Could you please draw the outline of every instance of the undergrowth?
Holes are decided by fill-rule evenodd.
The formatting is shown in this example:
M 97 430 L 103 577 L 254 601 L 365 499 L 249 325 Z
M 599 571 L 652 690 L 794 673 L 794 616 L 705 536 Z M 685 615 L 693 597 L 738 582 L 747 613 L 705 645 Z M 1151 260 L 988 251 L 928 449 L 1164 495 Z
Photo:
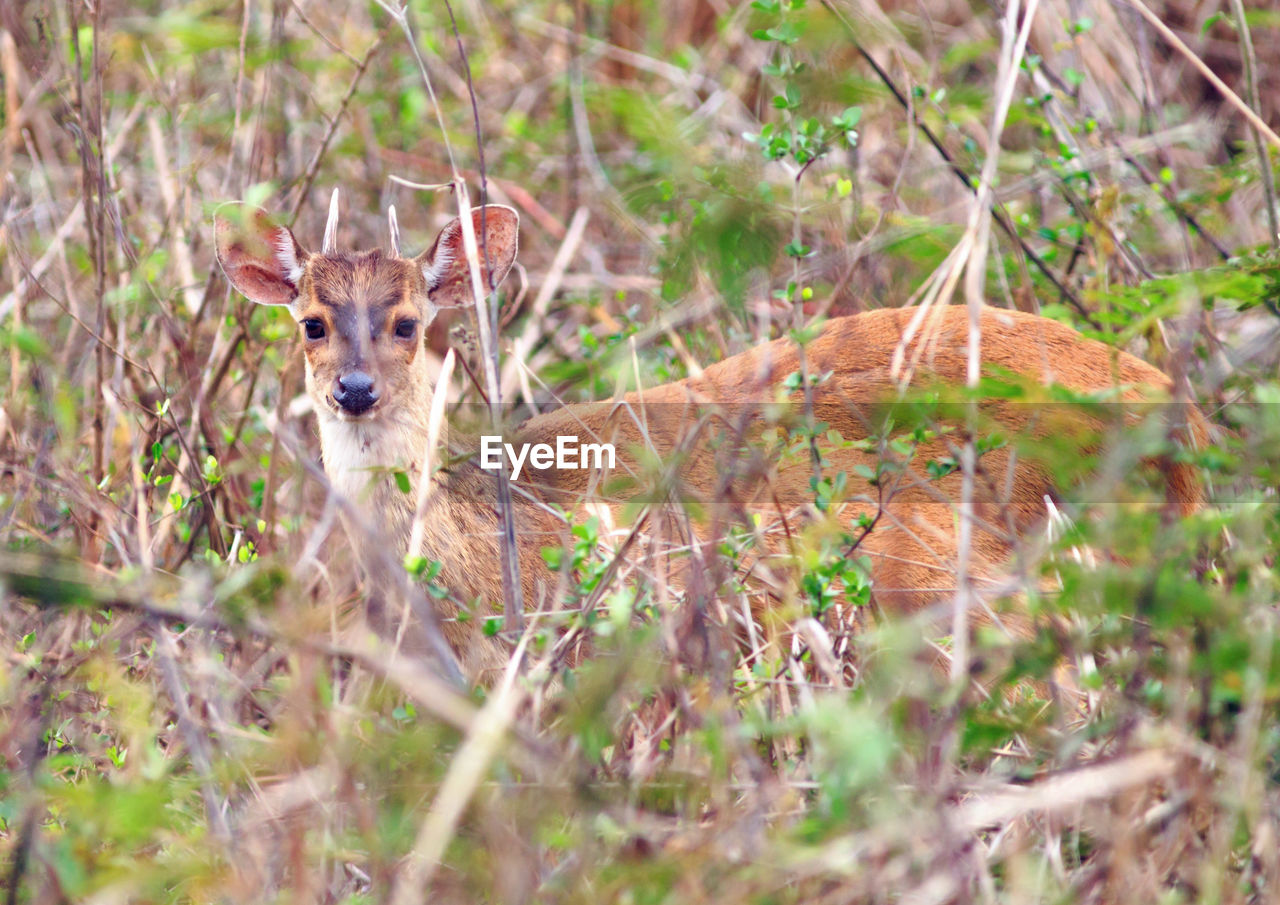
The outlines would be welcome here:
M 7 902 L 1266 902 L 1280 890 L 1280 694 L 1277 322 L 1273 144 L 1201 77 L 1198 60 L 1275 123 L 1280 19 L 1272 9 L 1151 4 L 1196 58 L 1181 53 L 1130 5 L 1049 0 L 1036 6 L 1026 51 L 1003 76 L 997 64 L 1007 10 L 950 3 L 855 2 L 410 4 L 410 22 L 439 103 L 430 98 L 404 33 L 379 4 L 27 3 L 0 13 L 0 218 L 0 446 L 0 871 Z M 636 382 L 666 383 L 774 337 L 808 340 L 822 319 L 921 300 L 964 238 L 977 190 L 989 190 L 990 243 L 972 254 L 988 304 L 1045 314 L 1163 368 L 1215 429 L 1196 449 L 1178 443 L 1163 410 L 1102 435 L 1087 458 L 1071 436 L 1024 448 L 1068 487 L 1045 531 L 1019 541 L 1008 584 L 983 605 L 1030 615 L 1033 632 L 1012 637 L 987 618 L 960 647 L 932 617 L 881 619 L 859 546 L 906 461 L 940 482 L 1013 438 L 954 434 L 955 454 L 916 462 L 916 450 L 948 430 L 930 397 L 863 443 L 877 463 L 858 475 L 823 470 L 821 449 L 845 441 L 811 418 L 755 438 L 766 460 L 813 460 L 812 493 L 778 604 L 747 579 L 760 558 L 753 525 L 729 524 L 693 560 L 704 581 L 667 584 L 618 558 L 619 528 L 574 512 L 571 546 L 543 552 L 569 578 L 557 615 L 532 624 L 510 686 L 472 688 L 349 630 L 363 603 L 335 509 L 325 501 L 293 320 L 233 294 L 213 261 L 212 209 L 236 199 L 279 210 L 316 245 L 332 186 L 343 189 L 343 246 L 385 244 L 385 207 L 396 204 L 407 250 L 418 251 L 453 212 L 449 194 L 406 187 L 450 180 L 439 122 L 473 191 L 521 211 L 521 271 L 503 291 L 503 359 L 508 399 L 601 399 Z M 1193 461 L 1209 502 L 1195 513 L 1171 513 L 1143 460 Z M 477 344 L 465 317 L 436 323 L 427 351 L 459 350 L 458 404 L 479 402 Z M 989 372 L 974 393 L 1020 405 L 1105 410 L 1109 400 L 1046 395 Z M 448 595 L 425 560 L 409 564 L 430 595 Z M 823 376 L 800 371 L 788 389 L 807 393 Z M 1002 89 L 1013 91 L 1002 129 L 992 130 Z M 574 635 L 591 656 L 555 649 Z M 538 380 L 523 391 L 514 356 Z

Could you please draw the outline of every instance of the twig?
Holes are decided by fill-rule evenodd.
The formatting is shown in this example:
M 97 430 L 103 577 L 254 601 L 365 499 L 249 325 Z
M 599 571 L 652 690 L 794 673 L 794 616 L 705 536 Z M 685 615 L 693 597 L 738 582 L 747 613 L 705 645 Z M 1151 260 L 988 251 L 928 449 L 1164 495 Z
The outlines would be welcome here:
M 1273 249 L 1280 249 L 1280 224 L 1277 219 L 1275 179 L 1271 166 L 1269 150 L 1256 126 L 1250 123 L 1250 129 L 1258 159 L 1264 191 L 1270 243 Z M 1231 0 L 1232 9 L 1241 43 L 1241 62 L 1248 101 L 1252 108 L 1261 109 L 1256 77 L 1256 58 L 1242 0 Z
M 329 126 L 301 182 L 291 215 L 296 220 L 318 175 L 318 171 L 330 144 L 364 75 L 367 71 L 373 57 L 384 39 L 384 32 L 380 32 L 360 62 L 353 76 L 334 116 L 330 119 Z
M 354 65 L 361 66 L 360 61 L 341 46 L 332 40 L 308 17 L 303 9 L 296 0 L 290 0 L 291 5 L 298 16 L 310 29 L 316 35 L 332 50 L 344 57 Z
M 153 112 L 147 116 L 147 127 L 153 159 L 157 172 L 156 179 L 164 206 L 165 218 L 173 218 L 173 227 L 170 233 L 170 252 L 173 258 L 177 276 L 181 284 L 182 297 L 189 314 L 194 316 L 200 307 L 201 296 L 196 287 L 197 283 L 192 262 L 190 243 L 180 214 L 178 185 L 169 166 L 168 153 L 158 117 Z
M 1211 246 L 1216 254 L 1224 261 L 1230 259 L 1231 254 L 1218 238 L 1205 227 L 1186 205 L 1179 200 L 1173 186 L 1163 182 L 1138 158 L 1138 154 L 1144 153 L 1143 144 L 1154 139 L 1160 142 L 1157 147 L 1164 146 L 1165 140 L 1160 138 L 1161 132 L 1145 136 L 1142 142 L 1125 142 L 1118 138 L 1110 125 L 1104 125 L 1100 131 L 1108 143 L 1119 154 L 1120 158 L 1137 172 L 1144 185 L 1157 189 L 1174 213 Z M 1032 77 L 1046 89 L 1051 85 L 1065 94 L 1071 94 L 1069 87 L 1050 65 L 1042 60 L 1041 64 L 1033 70 Z M 1075 102 L 1086 115 L 1099 122 L 1103 119 L 1082 100 L 1076 98 Z M 1091 153 L 1086 151 L 1076 158 L 1076 165 L 1083 167 L 1089 166 Z M 1013 187 L 1005 186 L 1003 192 L 1013 192 Z
M 328 656 L 354 660 L 377 675 L 397 685 L 435 717 L 465 733 L 470 730 L 475 718 L 475 707 L 458 688 L 460 682 L 449 683 L 427 670 L 421 661 L 392 655 L 384 645 L 371 639 L 352 645 L 336 644 L 298 636 L 277 628 L 253 613 L 239 611 L 225 619 L 205 608 L 157 603 L 158 591 L 168 590 L 169 578 L 160 572 L 151 574 L 149 590 L 138 590 L 116 577 L 84 572 L 82 563 L 54 557 L 0 551 L 0 572 L 10 593 L 143 613 L 149 623 L 178 623 L 211 631 L 227 632 L 236 637 L 252 636 L 282 645 L 293 645 Z M 339 506 L 346 505 L 335 497 Z
M 541 204 L 533 194 L 517 183 L 489 174 L 487 178 L 489 185 L 494 186 L 514 204 L 530 215 L 535 222 L 554 239 L 563 241 L 566 231 L 565 224 Z M 391 148 L 379 148 L 379 156 L 394 163 L 429 172 L 446 172 L 448 167 L 436 159 L 423 155 Z M 469 179 L 478 178 L 478 171 L 463 169 L 459 173 Z M 401 184 L 410 185 L 408 181 L 392 174 L 388 178 Z M 441 184 L 436 187 L 452 186 L 450 182 Z
M 567 232 L 540 286 L 522 330 L 512 343 L 511 353 L 503 377 L 503 386 L 511 385 L 513 371 L 518 370 L 520 364 L 526 361 L 533 347 L 536 335 L 540 332 L 551 301 L 560 287 L 561 281 L 581 242 L 589 216 L 589 210 L 585 206 L 577 208 L 571 220 Z
M 428 420 L 427 442 L 420 471 L 418 476 L 417 497 L 406 557 L 417 557 L 421 555 L 427 509 L 436 486 L 435 477 L 435 461 L 445 416 L 445 408 L 448 396 L 448 389 L 454 366 L 455 356 L 453 349 L 449 349 L 443 360 L 432 399 Z M 396 635 L 396 649 L 398 650 L 408 625 L 409 607 L 406 611 Z
M 479 172 L 481 212 L 481 239 L 483 258 L 487 269 L 490 262 L 484 244 L 484 207 L 487 203 L 487 179 L 483 140 L 477 102 L 470 65 L 458 28 L 456 19 L 451 3 L 447 0 L 443 0 L 448 15 L 458 51 L 461 64 L 465 74 L 468 97 L 471 106 L 477 153 L 477 160 Z M 496 288 L 491 284 L 488 288 L 491 292 Z M 496 334 L 496 308 L 494 321 Z
M 1177 758 L 1167 750 L 1151 749 L 1121 759 L 1055 774 L 1031 786 L 1005 785 L 997 790 L 979 792 L 973 799 L 956 808 L 954 814 L 958 829 L 964 832 L 975 832 L 1005 823 L 1032 812 L 1059 813 L 1070 812 L 1089 802 L 1109 799 L 1126 789 L 1150 785 L 1173 774 L 1178 766 Z
M 413 847 L 391 893 L 390 905 L 412 905 L 427 900 L 425 890 L 455 833 L 458 821 L 489 768 L 525 695 L 515 684 L 520 656 L 515 656 L 509 664 L 500 689 L 489 700 L 473 722 L 466 740 L 451 759 L 449 769 L 430 810 L 421 825 Z
M 1228 103 L 1239 111 L 1257 132 L 1263 136 L 1276 147 L 1280 149 L 1280 136 L 1273 130 L 1234 92 L 1158 17 L 1140 0 L 1127 0 L 1133 7 L 1171 46 L 1186 58 L 1202 77 L 1209 81 Z
M 96 195 L 91 164 L 98 159 L 89 145 L 88 131 L 92 117 L 87 113 L 80 38 L 79 2 L 69 0 L 71 33 L 70 38 L 73 49 L 75 74 L 73 82 L 75 106 L 78 123 L 73 125 L 74 134 L 80 147 L 82 203 L 89 247 L 89 257 L 93 262 L 97 279 L 95 335 L 102 336 L 105 325 L 105 263 L 101 247 L 103 243 L 101 218 L 95 218 L 91 199 Z M 94 401 L 92 447 L 92 476 L 95 484 L 101 483 L 104 464 L 104 422 L 101 396 L 97 392 L 88 394 Z M 94 352 L 94 383 L 100 387 L 105 377 L 105 349 L 100 342 Z M 91 25 L 95 49 L 97 29 Z
M 455 185 L 459 205 L 462 238 L 470 272 L 482 362 L 489 399 L 491 422 L 495 433 L 500 433 L 502 426 L 501 386 L 497 369 L 497 342 L 496 293 L 485 292 L 480 269 L 480 255 L 465 182 L 459 177 Z M 504 630 L 513 634 L 523 631 L 524 605 L 516 543 L 512 501 L 505 461 L 500 459 L 500 466 L 496 473 L 498 513 L 502 528 L 502 564 L 504 595 Z
M 252 12 L 252 0 L 243 0 L 242 20 L 238 44 L 237 71 L 234 92 L 234 107 L 232 131 L 232 153 L 228 155 L 228 165 L 223 177 L 221 194 L 225 195 L 233 173 L 238 169 L 236 158 L 235 142 L 240 133 L 244 104 L 243 100 L 246 69 L 248 35 Z
M 455 173 L 455 181 L 458 186 L 463 238 L 471 271 L 477 324 L 487 320 L 487 330 L 479 330 L 483 346 L 487 331 L 488 348 L 484 349 L 486 382 L 489 388 L 491 420 L 496 429 L 501 423 L 502 386 L 498 376 L 498 346 L 499 320 L 493 269 L 487 246 L 487 182 L 483 140 L 471 69 L 458 29 L 450 0 L 444 0 L 466 78 L 467 90 L 473 116 L 480 184 L 480 229 L 478 250 L 473 248 L 476 237 L 468 233 L 475 228 L 464 199 L 465 180 Z M 504 614 L 504 630 L 513 636 L 524 630 L 524 604 L 510 486 L 504 463 L 496 475 L 498 512 L 502 528 L 501 549 L 505 597 Z M 481 274 L 486 277 L 487 285 L 482 285 Z
M 0 75 L 4 80 L 4 99 L 6 114 L 3 138 L 0 144 L 0 173 L 12 174 L 14 157 L 21 142 L 21 132 L 22 124 L 19 100 L 19 63 L 16 45 L 12 36 L 7 29 L 0 28 Z M 4 184 L 0 184 L 0 200 L 8 201 L 9 184 L 7 179 Z
M 207 817 L 213 836 L 224 842 L 233 842 L 233 837 L 226 819 L 227 802 L 217 791 L 213 783 L 213 765 L 206 743 L 207 739 L 198 731 L 187 700 L 187 693 L 177 666 L 176 647 L 167 627 L 152 619 L 152 636 L 157 641 L 156 650 L 165 684 L 177 716 L 177 727 L 185 742 L 193 766 L 200 779 L 201 794 L 205 804 Z
M 408 6 L 393 5 L 389 0 L 375 0 L 380 7 L 398 24 L 403 32 L 429 96 L 435 114 L 452 173 L 457 173 L 457 165 L 442 110 L 435 92 L 434 86 L 418 47 L 417 42 L 408 18 Z
M 470 272 L 476 322 L 492 423 L 496 432 L 501 428 L 501 390 L 497 367 L 498 356 L 497 341 L 498 318 L 492 267 L 485 267 L 486 279 L 482 277 L 481 262 L 489 260 L 485 243 L 485 208 L 481 206 L 481 237 L 477 241 L 466 182 L 458 169 L 446 128 L 443 113 L 408 18 L 408 8 L 392 6 L 387 0 L 376 1 L 401 28 L 413 54 L 434 109 L 448 154 L 464 248 Z M 501 547 L 504 599 L 504 630 L 513 634 L 523 631 L 524 605 L 516 543 L 512 498 L 505 460 L 501 460 L 496 474 L 497 510 L 502 529 Z M 482 145 L 476 99 L 471 87 L 470 70 L 467 65 L 467 81 L 475 122 L 477 144 Z M 482 201 L 485 188 L 482 148 L 480 154 Z M 459 48 L 464 66 L 467 61 L 459 39 Z
M 859 54 L 872 68 L 911 118 L 913 126 L 920 130 L 962 184 L 972 192 L 977 191 L 971 179 L 945 147 L 929 126 L 922 120 L 889 74 L 862 45 L 853 26 L 835 6 L 831 0 L 821 0 L 822 5 L 839 21 L 848 39 Z M 997 224 L 1008 237 L 1017 244 L 1023 253 L 1060 294 L 1092 327 L 1100 329 L 1101 325 L 1079 298 L 1048 266 L 1017 231 L 1002 208 L 993 205 L 992 213 Z
M 43 275 L 63 251 L 67 239 L 80 225 L 86 209 L 84 205 L 77 203 L 69 212 L 50 240 L 48 246 L 41 256 L 26 268 L 27 274 L 0 301 L 0 321 L 7 316 L 20 297 L 33 286 L 32 280 Z M 133 128 L 141 114 L 148 108 L 144 98 L 138 101 L 121 122 L 107 148 L 109 158 L 119 155 L 124 147 L 126 140 L 132 136 Z

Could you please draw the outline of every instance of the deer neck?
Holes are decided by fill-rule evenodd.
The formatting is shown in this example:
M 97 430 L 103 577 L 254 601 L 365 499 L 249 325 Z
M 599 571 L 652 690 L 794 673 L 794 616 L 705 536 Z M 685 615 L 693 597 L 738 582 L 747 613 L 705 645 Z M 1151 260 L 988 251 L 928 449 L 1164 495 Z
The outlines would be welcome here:
M 397 482 L 396 474 L 402 472 L 408 475 L 412 484 L 416 484 L 423 464 L 427 445 L 427 432 L 425 424 L 418 424 L 416 418 L 404 416 L 353 421 L 340 419 L 328 413 L 319 416 L 319 428 L 323 464 L 327 476 L 334 490 L 354 502 L 360 501 L 384 477 L 393 483 Z
M 334 492 L 354 504 L 355 511 L 363 514 L 367 530 L 360 530 L 350 523 L 357 520 L 348 518 L 349 530 L 358 547 L 362 542 L 360 536 L 368 536 L 370 530 L 383 534 L 386 541 L 395 545 L 399 556 L 406 552 L 428 445 L 428 416 L 432 395 L 423 382 L 415 398 L 406 399 L 379 412 L 377 417 L 357 420 L 343 419 L 324 406 L 317 407 L 323 466 Z M 449 526 L 436 523 L 447 536 Z M 427 479 L 438 483 L 439 478 L 432 476 Z

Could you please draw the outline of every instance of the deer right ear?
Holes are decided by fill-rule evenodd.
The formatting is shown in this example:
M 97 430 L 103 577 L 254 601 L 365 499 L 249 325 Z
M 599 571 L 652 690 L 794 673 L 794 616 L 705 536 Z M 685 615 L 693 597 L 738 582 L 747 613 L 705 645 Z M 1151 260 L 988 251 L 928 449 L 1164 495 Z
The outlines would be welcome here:
M 464 251 L 461 221 L 456 218 L 446 225 L 430 248 L 415 259 L 426 281 L 430 300 L 437 308 L 469 306 L 474 302 L 469 268 Z M 481 267 L 482 282 L 490 289 L 495 288 L 507 274 L 516 257 L 518 241 L 518 215 L 515 210 L 504 205 L 492 204 L 470 210 L 480 252 L 487 257 L 488 268 Z
M 266 305 L 292 305 L 297 299 L 297 288 L 309 256 L 286 227 L 276 225 L 264 210 L 240 203 L 229 203 L 220 206 L 215 213 L 216 254 L 223 271 L 232 285 L 253 302 Z

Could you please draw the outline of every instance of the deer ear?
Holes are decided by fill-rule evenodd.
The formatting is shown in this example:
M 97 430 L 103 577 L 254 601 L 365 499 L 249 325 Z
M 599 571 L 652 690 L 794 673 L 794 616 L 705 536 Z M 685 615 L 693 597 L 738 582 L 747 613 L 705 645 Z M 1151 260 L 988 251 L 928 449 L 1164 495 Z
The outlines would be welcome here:
M 276 225 L 267 213 L 259 208 L 239 203 L 228 203 L 220 206 L 215 213 L 216 252 L 219 263 L 231 284 L 253 302 L 266 305 L 292 305 L 298 296 L 297 287 L 309 254 L 304 250 L 286 227 Z
M 437 307 L 453 307 L 471 305 L 473 300 L 469 266 L 466 260 L 460 219 L 455 219 L 445 226 L 431 247 L 415 259 L 426 280 L 430 300 Z M 471 211 L 481 262 L 481 276 L 486 288 L 499 286 L 515 260 L 518 242 L 518 215 L 514 209 L 501 205 L 488 205 Z

